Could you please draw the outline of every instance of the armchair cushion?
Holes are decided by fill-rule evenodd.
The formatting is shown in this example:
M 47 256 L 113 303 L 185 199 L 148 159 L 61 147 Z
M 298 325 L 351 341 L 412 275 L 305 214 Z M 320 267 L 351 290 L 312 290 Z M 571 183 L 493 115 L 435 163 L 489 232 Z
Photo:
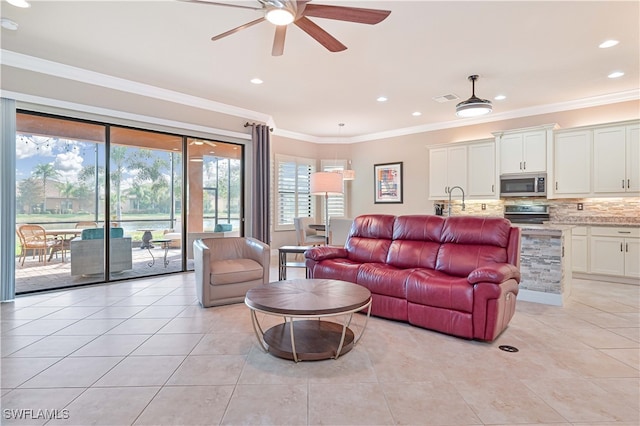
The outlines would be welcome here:
M 211 261 L 210 264 L 211 271 L 210 278 L 211 285 L 222 285 L 254 280 L 261 279 L 263 274 L 263 267 L 257 262 L 251 259 L 228 259 L 230 260 Z

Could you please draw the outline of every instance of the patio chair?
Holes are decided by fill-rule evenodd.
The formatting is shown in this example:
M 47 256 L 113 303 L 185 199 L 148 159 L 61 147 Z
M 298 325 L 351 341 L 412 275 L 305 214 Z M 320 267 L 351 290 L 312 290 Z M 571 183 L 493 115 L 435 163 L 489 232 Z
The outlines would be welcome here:
M 21 266 L 24 266 L 24 262 L 27 250 L 32 250 L 38 253 L 38 261 L 44 261 L 45 265 L 47 261 L 47 254 L 51 249 L 51 252 L 63 249 L 62 240 L 52 237 L 48 237 L 44 228 L 39 225 L 25 224 L 18 227 L 18 233 L 22 248 L 21 252 L 22 256 Z

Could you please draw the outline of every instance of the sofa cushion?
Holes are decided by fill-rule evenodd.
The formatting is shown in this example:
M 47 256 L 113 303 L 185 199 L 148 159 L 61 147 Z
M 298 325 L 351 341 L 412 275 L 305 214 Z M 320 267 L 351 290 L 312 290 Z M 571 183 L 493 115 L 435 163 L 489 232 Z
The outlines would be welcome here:
M 411 268 L 418 267 L 435 269 L 437 256 L 440 245 L 440 240 L 444 219 L 438 216 L 412 215 L 397 217 L 394 225 L 393 240 L 390 246 L 386 263 L 399 268 Z
M 340 280 L 349 282 L 356 283 L 359 268 L 363 265 L 359 262 L 355 262 L 345 258 L 339 258 L 335 259 L 328 259 L 324 260 L 320 263 L 315 264 L 313 268 L 313 278 L 327 278 Z
M 473 286 L 469 284 L 466 278 L 453 277 L 437 271 L 429 270 L 415 270 L 409 275 L 406 281 L 407 302 L 423 305 L 449 309 L 465 312 L 473 312 Z
M 477 268 L 498 263 L 503 263 L 507 261 L 507 247 L 509 243 L 509 237 L 511 230 L 511 225 L 509 221 L 503 218 L 481 217 L 451 217 L 446 220 L 443 230 L 441 240 L 443 244 L 439 251 L 436 263 L 437 270 L 459 277 L 466 277 Z
M 364 263 L 358 271 L 357 280 L 357 284 L 364 286 L 373 293 L 401 298 L 406 298 L 405 283 L 406 279 L 412 271 L 412 269 L 399 269 L 393 266 L 381 263 Z
M 363 215 L 355 219 L 348 239 L 345 246 L 348 253 L 348 258 L 355 262 L 365 263 L 369 262 L 380 263 L 385 263 L 393 234 L 393 228 L 395 217 L 390 215 Z
M 442 231 L 441 243 L 471 244 L 490 245 L 504 248 L 508 245 L 511 228 L 511 224 L 507 219 L 495 217 L 479 217 L 458 216 L 447 218 Z
M 81 233 L 81 240 L 104 239 L 104 228 L 84 228 Z M 124 236 L 124 232 L 123 228 L 119 227 L 110 227 L 110 238 L 121 238 Z
M 238 259 L 218 260 L 214 260 L 210 262 L 210 268 L 211 272 L 210 283 L 214 285 L 232 284 L 262 279 L 263 273 L 263 268 L 259 263 L 251 259 L 237 258 Z

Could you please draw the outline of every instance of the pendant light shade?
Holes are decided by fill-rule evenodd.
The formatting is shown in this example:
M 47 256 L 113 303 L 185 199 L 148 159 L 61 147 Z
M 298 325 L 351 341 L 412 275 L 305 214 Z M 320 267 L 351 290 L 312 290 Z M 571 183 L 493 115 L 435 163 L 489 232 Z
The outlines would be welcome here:
M 481 116 L 490 113 L 492 110 L 492 105 L 489 100 L 481 99 L 475 96 L 475 81 L 480 77 L 477 75 L 472 75 L 467 78 L 472 82 L 472 96 L 465 101 L 458 103 L 456 107 L 456 115 L 464 118 Z

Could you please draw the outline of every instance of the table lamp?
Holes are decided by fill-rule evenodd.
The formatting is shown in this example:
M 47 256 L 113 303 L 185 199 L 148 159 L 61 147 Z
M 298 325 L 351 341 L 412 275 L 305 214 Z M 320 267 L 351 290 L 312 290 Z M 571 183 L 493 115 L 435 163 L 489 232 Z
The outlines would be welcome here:
M 328 215 L 328 196 L 342 194 L 343 192 L 343 181 L 341 173 L 327 172 L 317 172 L 310 175 L 310 193 L 313 195 L 324 195 L 325 199 L 325 241 L 328 246 L 329 242 Z

